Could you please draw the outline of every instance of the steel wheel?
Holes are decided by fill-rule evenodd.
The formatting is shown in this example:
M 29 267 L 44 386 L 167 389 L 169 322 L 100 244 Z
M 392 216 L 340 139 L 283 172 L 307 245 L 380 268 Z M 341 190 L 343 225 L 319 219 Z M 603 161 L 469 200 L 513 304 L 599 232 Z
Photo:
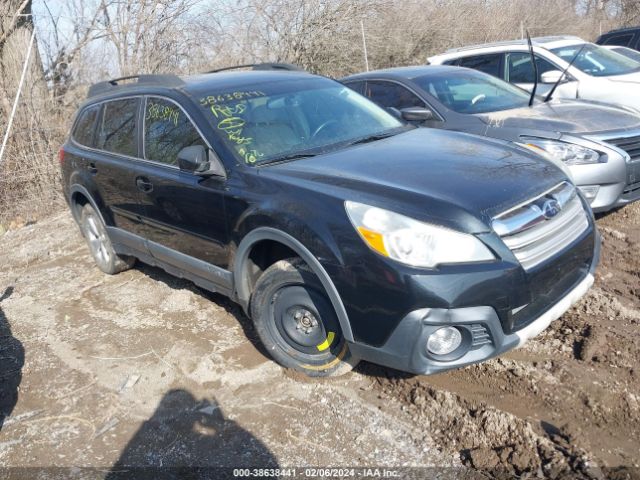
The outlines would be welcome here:
M 318 278 L 300 258 L 293 258 L 277 262 L 268 268 L 257 281 L 251 300 L 251 316 L 259 336 L 270 355 L 283 366 L 303 372 L 310 376 L 331 376 L 344 374 L 349 371 L 358 363 L 358 359 L 353 356 L 344 337 L 334 308 Z
M 332 308 L 322 294 L 301 286 L 295 285 L 282 288 L 274 296 L 274 300 L 270 314 L 277 329 L 280 339 L 287 345 L 304 354 L 311 355 L 320 355 L 329 348 L 337 336 L 339 328 L 335 321 L 335 317 L 332 313 Z

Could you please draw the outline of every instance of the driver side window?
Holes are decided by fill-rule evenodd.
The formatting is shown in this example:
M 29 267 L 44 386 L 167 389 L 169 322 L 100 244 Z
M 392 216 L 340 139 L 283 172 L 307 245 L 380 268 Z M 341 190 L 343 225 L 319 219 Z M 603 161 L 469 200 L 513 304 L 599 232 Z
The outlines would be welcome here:
M 411 91 L 404 87 L 395 83 L 384 81 L 367 81 L 365 92 L 366 96 L 379 105 L 385 108 L 393 107 L 399 110 L 411 107 L 426 107 L 425 103 Z
M 529 53 L 509 53 L 507 59 L 508 81 L 512 83 L 530 84 L 534 84 L 534 69 L 531 61 L 531 57 Z M 559 70 L 559 68 L 535 54 L 535 56 L 538 72 L 538 82 L 541 82 L 541 77 L 543 73 L 554 70 Z
M 157 97 L 147 97 L 145 109 L 144 132 L 144 147 L 145 159 L 154 161 L 169 165 L 177 165 L 177 155 L 184 147 L 200 145 L 207 147 L 207 145 L 189 119 L 178 105 L 168 100 Z

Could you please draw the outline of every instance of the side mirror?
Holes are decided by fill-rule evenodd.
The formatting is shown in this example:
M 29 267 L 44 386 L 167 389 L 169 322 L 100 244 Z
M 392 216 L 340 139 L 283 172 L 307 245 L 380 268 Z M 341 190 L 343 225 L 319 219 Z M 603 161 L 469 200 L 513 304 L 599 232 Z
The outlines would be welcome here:
M 183 148 L 178 154 L 177 162 L 180 170 L 193 173 L 199 173 L 207 171 L 209 167 L 209 164 L 207 154 L 205 147 L 201 145 L 191 146 Z
M 426 108 L 422 107 L 410 107 L 399 110 L 403 119 L 407 121 L 414 122 L 421 122 L 434 119 L 434 115 L 432 111 Z
M 554 84 L 558 83 L 560 79 L 563 75 L 563 72 L 558 70 L 549 70 L 551 71 L 544 72 L 541 76 L 541 83 L 546 84 Z M 568 81 L 566 75 L 563 79 L 563 83 Z

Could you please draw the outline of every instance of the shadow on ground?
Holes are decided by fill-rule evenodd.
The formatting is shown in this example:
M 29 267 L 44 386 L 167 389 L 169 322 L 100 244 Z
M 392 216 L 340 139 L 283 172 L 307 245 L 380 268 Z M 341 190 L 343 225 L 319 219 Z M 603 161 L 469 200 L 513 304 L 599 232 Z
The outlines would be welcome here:
M 186 289 L 220 306 L 237 320 L 248 340 L 251 342 L 255 349 L 267 359 L 271 360 L 271 358 L 259 339 L 256 332 L 251 319 L 247 317 L 240 306 L 225 296 L 202 289 L 192 282 L 188 280 L 179 278 L 172 275 L 157 267 L 150 266 L 141 262 L 137 262 L 135 269 L 152 279 L 163 283 L 173 289 Z
M 413 379 L 417 375 L 410 373 L 401 371 L 364 361 L 362 361 L 355 367 L 354 371 L 366 376 L 376 379 L 401 380 Z
M 144 479 L 167 478 L 232 478 L 232 468 L 277 468 L 278 464 L 275 457 L 263 443 L 241 427 L 236 422 L 225 417 L 220 407 L 215 400 L 196 400 L 190 392 L 180 389 L 168 391 L 165 395 L 151 418 L 145 422 L 125 447 L 119 459 L 105 478 L 111 480 L 130 478 Z
M 22 377 L 22 369 L 25 359 L 25 353 L 21 342 L 13 336 L 10 324 L 2 308 L 2 302 L 8 298 L 13 294 L 14 289 L 10 285 L 0 296 L 0 430 L 1 430 L 7 418 L 12 412 L 18 400 L 18 390 Z

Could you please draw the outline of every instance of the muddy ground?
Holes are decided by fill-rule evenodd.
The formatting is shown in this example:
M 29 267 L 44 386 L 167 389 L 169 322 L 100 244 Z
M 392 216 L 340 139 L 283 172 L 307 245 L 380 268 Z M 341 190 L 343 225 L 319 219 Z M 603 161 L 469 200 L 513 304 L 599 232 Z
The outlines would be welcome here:
M 415 377 L 364 363 L 345 377 L 315 381 L 285 372 L 266 356 L 257 341 L 250 322 L 232 302 L 143 264 L 116 276 L 106 276 L 94 267 L 87 249 L 68 213 L 61 213 L 35 223 L 0 232 L 0 410 L 8 415 L 0 425 L 0 467 L 43 466 L 90 466 L 106 471 L 128 466 L 389 466 L 445 467 L 456 476 L 475 472 L 481 477 L 542 476 L 552 478 L 640 478 L 640 204 L 597 219 L 605 243 L 594 289 L 574 308 L 523 348 L 481 365 L 431 377 Z

